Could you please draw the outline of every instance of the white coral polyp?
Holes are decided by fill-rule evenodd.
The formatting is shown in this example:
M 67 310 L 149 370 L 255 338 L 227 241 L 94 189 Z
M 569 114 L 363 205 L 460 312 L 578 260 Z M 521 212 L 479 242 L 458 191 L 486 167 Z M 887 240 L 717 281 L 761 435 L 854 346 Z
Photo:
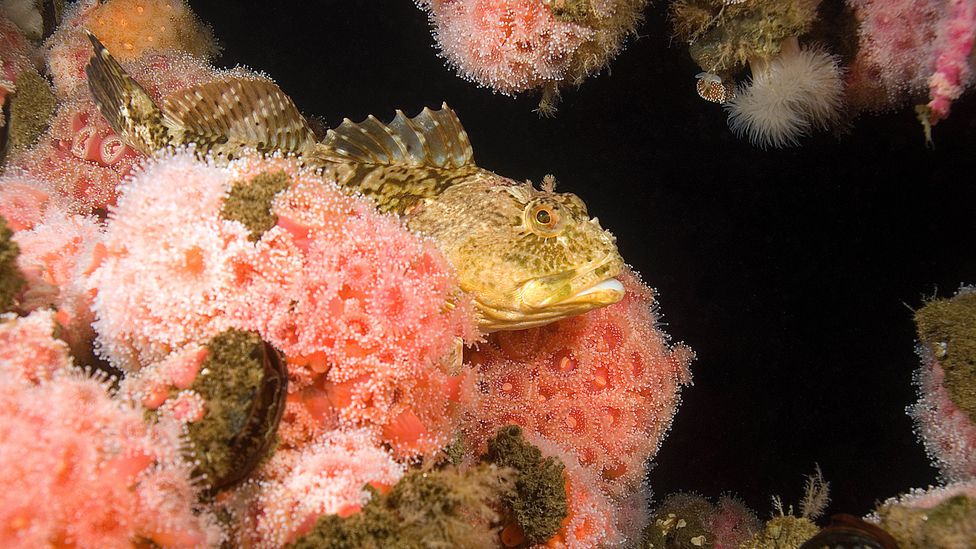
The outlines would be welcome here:
M 837 120 L 842 105 L 843 85 L 842 73 L 837 58 L 820 48 L 784 48 L 783 52 L 764 68 L 753 65 L 753 79 L 738 90 L 735 97 L 726 104 L 729 126 L 737 136 L 747 136 L 751 143 L 764 149 L 771 147 L 779 148 L 798 145 L 801 137 L 810 133 L 811 129 L 825 129 Z

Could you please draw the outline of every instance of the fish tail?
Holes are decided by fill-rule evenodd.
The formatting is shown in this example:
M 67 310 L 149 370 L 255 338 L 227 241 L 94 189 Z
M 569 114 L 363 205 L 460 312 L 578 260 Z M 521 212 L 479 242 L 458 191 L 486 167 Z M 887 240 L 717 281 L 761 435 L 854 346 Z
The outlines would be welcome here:
M 95 51 L 85 68 L 90 91 L 100 111 L 114 131 L 129 144 L 147 155 L 170 144 L 171 137 L 167 128 L 163 121 L 163 114 L 143 87 L 130 77 L 100 41 L 90 32 L 86 31 Z

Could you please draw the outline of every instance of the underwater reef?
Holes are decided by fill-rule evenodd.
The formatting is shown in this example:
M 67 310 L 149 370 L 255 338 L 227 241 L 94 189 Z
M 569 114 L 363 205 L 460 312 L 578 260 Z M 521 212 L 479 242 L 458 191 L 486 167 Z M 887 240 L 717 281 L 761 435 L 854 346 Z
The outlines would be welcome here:
M 478 165 L 471 139 L 451 107 L 373 115 L 325 130 L 267 74 L 247 68 L 218 69 L 219 38 L 185 0 L 0 1 L 0 520 L 0 547 L 319 548 L 815 548 L 831 544 L 909 548 L 976 547 L 976 290 L 965 286 L 949 299 L 931 299 L 915 312 L 921 366 L 916 377 L 920 401 L 908 410 L 939 473 L 939 486 L 893 495 L 865 517 L 825 516 L 831 490 L 819 468 L 808 478 L 796 510 L 776 497 L 767 521 L 730 494 L 714 501 L 693 493 L 653 495 L 647 476 L 692 379 L 693 349 L 667 334 L 655 292 L 625 260 L 609 221 L 593 217 L 583 197 L 559 191 L 552 175 L 535 184 L 502 176 Z M 732 130 L 761 147 L 793 146 L 811 131 L 837 129 L 858 114 L 916 101 L 927 136 L 971 83 L 976 10 L 972 2 L 852 2 L 833 12 L 818 2 L 676 0 L 669 19 L 703 73 L 697 79 L 699 95 L 726 108 Z M 554 115 L 560 92 L 604 71 L 638 33 L 645 0 L 420 0 L 441 56 L 461 77 L 505 95 L 539 93 L 541 114 Z M 882 10 L 912 13 L 914 26 L 889 24 Z

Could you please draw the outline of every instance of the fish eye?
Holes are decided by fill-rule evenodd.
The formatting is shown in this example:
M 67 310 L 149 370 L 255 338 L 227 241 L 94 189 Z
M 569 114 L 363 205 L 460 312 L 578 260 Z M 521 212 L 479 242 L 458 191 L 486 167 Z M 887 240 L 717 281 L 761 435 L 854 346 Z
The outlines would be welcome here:
M 537 222 L 543 225 L 548 225 L 551 221 L 551 216 L 550 212 L 546 209 L 539 209 L 536 213 L 536 218 Z
M 555 236 L 561 232 L 564 225 L 562 216 L 557 205 L 541 201 L 536 201 L 528 205 L 525 211 L 526 224 L 532 231 L 541 236 L 548 237 Z

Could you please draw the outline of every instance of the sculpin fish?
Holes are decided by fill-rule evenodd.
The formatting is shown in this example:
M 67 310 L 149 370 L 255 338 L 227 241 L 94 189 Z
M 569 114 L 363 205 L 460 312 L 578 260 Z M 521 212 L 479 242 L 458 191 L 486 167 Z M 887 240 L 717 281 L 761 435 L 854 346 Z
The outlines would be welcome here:
M 585 204 L 575 194 L 555 192 L 554 180 L 549 175 L 538 190 L 529 182 L 517 182 L 476 166 L 468 137 L 454 112 L 445 104 L 437 111 L 426 108 L 413 119 L 399 111 L 388 125 L 371 116 L 358 124 L 347 119 L 319 142 L 291 99 L 270 80 L 235 78 L 193 86 L 171 95 L 157 106 L 143 88 L 128 75 L 94 36 L 89 35 L 96 51 L 86 68 L 89 86 L 101 112 L 121 138 L 146 154 L 191 143 L 201 152 L 231 159 L 255 148 L 259 152 L 279 151 L 300 155 L 305 164 L 322 170 L 346 189 L 372 199 L 381 211 L 399 214 L 410 229 L 433 238 L 458 271 L 460 288 L 474 298 L 482 331 L 515 330 L 538 326 L 620 301 L 625 291 L 616 277 L 624 267 L 613 236 L 588 215 Z

